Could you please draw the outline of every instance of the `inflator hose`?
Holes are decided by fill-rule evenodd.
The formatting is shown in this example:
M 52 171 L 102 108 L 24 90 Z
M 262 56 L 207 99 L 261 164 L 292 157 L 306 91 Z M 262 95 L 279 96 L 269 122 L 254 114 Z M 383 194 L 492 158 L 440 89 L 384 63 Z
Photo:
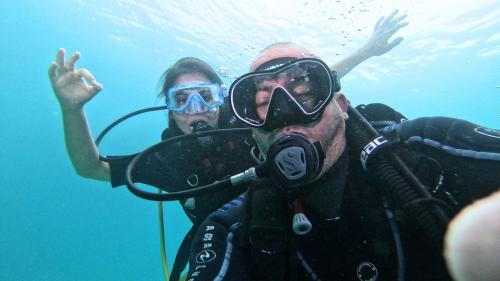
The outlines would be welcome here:
M 432 200 L 432 197 L 425 188 L 399 157 L 396 153 L 389 151 L 389 153 L 378 153 L 370 161 L 368 167 L 369 173 L 382 182 L 388 195 L 389 195 L 398 202 L 402 203 L 403 207 L 422 229 L 425 235 L 433 242 L 442 247 L 444 234 L 450 217 L 443 211 L 439 205 L 431 205 L 413 204 L 411 208 L 407 205 L 419 200 Z M 350 117 L 347 121 L 347 134 L 351 147 L 355 152 L 360 153 L 364 146 L 380 135 L 378 133 L 357 110 L 350 106 L 348 112 Z

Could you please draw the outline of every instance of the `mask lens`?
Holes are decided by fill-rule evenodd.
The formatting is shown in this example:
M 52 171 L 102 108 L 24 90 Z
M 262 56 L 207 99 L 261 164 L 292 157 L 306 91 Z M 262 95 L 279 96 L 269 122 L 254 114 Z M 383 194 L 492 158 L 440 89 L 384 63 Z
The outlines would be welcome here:
M 171 102 L 171 104 L 173 107 L 180 108 L 184 107 L 186 104 L 190 93 L 182 91 L 178 91 L 173 94 L 173 98 Z
M 279 112 L 274 112 L 273 108 L 269 109 L 270 102 L 276 89 L 280 88 L 285 91 L 288 96 L 289 100 L 299 106 L 303 114 L 308 115 L 313 115 L 323 108 L 333 95 L 334 89 L 332 74 L 327 66 L 319 60 L 315 59 L 300 59 L 284 65 L 276 69 L 250 73 L 242 77 L 233 83 L 230 91 L 232 104 L 234 110 L 238 118 L 252 126 L 257 127 L 263 125 L 268 114 L 279 114 Z
M 191 83 L 187 84 L 182 84 L 178 86 L 172 88 L 167 92 L 166 99 L 167 107 L 171 110 L 181 112 L 179 111 L 184 111 L 187 107 L 191 106 L 191 103 L 197 102 L 201 103 L 200 105 L 212 110 L 219 106 L 223 104 L 223 95 L 221 89 L 217 84 L 201 83 Z
M 231 98 L 233 110 L 238 117 L 243 121 L 248 123 L 252 125 L 258 126 L 263 124 L 264 120 L 260 119 L 257 112 L 256 101 L 257 88 L 256 86 L 258 81 L 255 79 L 259 78 L 254 76 L 255 77 L 248 76 L 248 78 L 235 82 L 232 86 L 234 91 L 231 91 Z

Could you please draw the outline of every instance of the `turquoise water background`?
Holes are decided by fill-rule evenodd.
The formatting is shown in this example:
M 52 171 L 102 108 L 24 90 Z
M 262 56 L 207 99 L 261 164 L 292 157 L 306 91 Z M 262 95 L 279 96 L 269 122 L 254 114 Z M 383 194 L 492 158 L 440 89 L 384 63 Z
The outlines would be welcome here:
M 47 70 L 58 48 L 63 47 L 70 53 L 79 50 L 82 55 L 77 67 L 88 67 L 105 89 L 86 106 L 89 121 L 95 135 L 117 118 L 134 110 L 159 104 L 156 99 L 158 79 L 165 69 L 182 56 L 195 56 L 204 59 L 217 69 L 228 68 L 226 82 L 246 71 L 253 57 L 265 46 L 280 41 L 292 41 L 304 45 L 331 64 L 352 52 L 366 40 L 378 18 L 397 8 L 408 15 L 409 26 L 399 32 L 406 40 L 387 55 L 370 59 L 345 77 L 342 82 L 343 90 L 353 104 L 383 102 L 395 107 L 410 118 L 439 115 L 464 118 L 487 127 L 500 128 L 500 1 L 418 1 L 344 1 L 279 1 L 268 4 L 263 1 L 100 1 L 0 1 L 0 53 L 1 125 L 0 152 L 1 166 L 0 189 L 0 280 L 162 280 L 157 212 L 157 204 L 136 198 L 124 188 L 112 189 L 108 183 L 79 178 L 74 172 L 65 151 L 60 110 L 47 77 Z M 155 143 L 166 124 L 165 112 L 139 118 L 124 125 L 111 134 L 102 147 L 103 154 L 117 154 L 137 151 Z M 168 260 L 171 265 L 179 243 L 190 225 L 178 205 L 174 202 L 165 205 Z

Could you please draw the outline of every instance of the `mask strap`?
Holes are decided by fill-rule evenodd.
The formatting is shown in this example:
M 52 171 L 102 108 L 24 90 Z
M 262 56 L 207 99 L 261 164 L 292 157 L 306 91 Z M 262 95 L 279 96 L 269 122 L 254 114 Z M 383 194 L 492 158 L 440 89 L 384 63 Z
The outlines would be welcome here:
M 279 58 L 273 59 L 261 65 L 257 68 L 256 68 L 255 72 L 260 71 L 271 70 L 279 67 L 283 65 L 291 62 L 297 59 L 298 58 L 290 57 L 283 57 Z

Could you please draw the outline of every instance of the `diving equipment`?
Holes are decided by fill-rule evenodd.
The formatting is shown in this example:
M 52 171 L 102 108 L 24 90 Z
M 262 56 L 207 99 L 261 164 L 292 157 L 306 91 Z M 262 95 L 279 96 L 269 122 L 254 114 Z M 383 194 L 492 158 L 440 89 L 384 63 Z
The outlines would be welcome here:
M 279 187 L 292 188 L 314 181 L 319 175 L 322 170 L 325 154 L 320 142 L 311 143 L 309 140 L 297 134 L 290 134 L 281 137 L 272 143 L 267 154 L 267 165 L 269 169 L 269 176 Z
M 281 58 L 273 62 L 262 70 L 245 74 L 232 83 L 229 92 L 232 109 L 238 119 L 252 127 L 270 130 L 292 124 L 312 122 L 319 117 L 336 92 L 341 89 L 335 72 L 330 71 L 329 67 L 322 60 L 311 58 L 297 59 L 284 64 L 282 60 L 288 61 L 288 58 Z
M 195 121 L 192 125 L 191 123 L 192 132 L 194 133 L 198 132 L 205 131 L 213 130 L 214 128 L 209 125 L 206 121 L 200 120 L 202 121 Z M 200 145 L 207 147 L 213 144 L 215 140 L 213 136 L 204 136 L 206 137 L 201 137 L 197 139 Z
M 242 128 L 238 129 L 223 129 L 197 132 L 192 134 L 174 137 L 145 149 L 143 152 L 134 157 L 128 166 L 126 172 L 126 184 L 130 191 L 137 196 L 147 200 L 160 201 L 168 201 L 184 199 L 197 196 L 206 192 L 231 188 L 241 188 L 242 193 L 246 187 L 239 187 L 244 183 L 256 180 L 259 178 L 271 178 L 275 184 L 284 189 L 291 190 L 300 185 L 314 180 L 318 176 L 322 169 L 324 157 L 324 152 L 319 142 L 312 143 L 302 136 L 294 134 L 285 136 L 275 141 L 271 146 L 268 152 L 267 161 L 236 175 L 222 179 L 206 185 L 186 190 L 181 190 L 174 188 L 167 193 L 160 194 L 147 191 L 139 188 L 135 183 L 133 179 L 134 170 L 137 164 L 145 159 L 150 155 L 154 155 L 163 150 L 170 144 L 184 140 L 210 136 L 214 137 L 242 132 L 248 132 L 249 128 Z
M 193 82 L 178 85 L 169 89 L 165 94 L 166 98 L 165 101 L 168 109 L 183 114 L 197 114 L 214 111 L 224 103 L 224 92 L 222 87 L 215 83 L 199 82 Z
M 304 209 L 303 205 L 302 200 L 298 199 L 295 199 L 293 203 L 294 209 L 294 214 L 292 227 L 295 234 L 300 235 L 304 235 L 308 234 L 311 230 L 312 228 L 312 224 L 304 213 Z
M 134 176 L 139 176 L 136 180 L 159 188 L 159 195 L 163 191 L 183 190 L 194 187 L 203 182 L 209 182 L 222 177 L 221 173 L 233 173 L 243 167 L 249 167 L 251 158 L 234 153 L 247 151 L 246 146 L 250 144 L 246 139 L 250 137 L 250 129 L 245 129 L 219 133 L 207 133 L 213 129 L 205 122 L 199 121 L 191 124 L 193 132 L 206 134 L 199 137 L 179 138 L 151 154 L 146 155 L 143 160 L 135 165 Z M 180 275 L 186 264 L 193 235 L 202 219 L 217 208 L 221 203 L 229 201 L 245 190 L 232 188 L 220 190 L 181 201 L 185 212 L 192 222 L 193 226 L 180 245 L 170 275 L 166 259 L 165 240 L 163 223 L 164 219 L 162 202 L 158 202 L 158 212 L 160 220 L 160 236 L 162 259 L 162 263 L 166 280 L 178 280 Z M 147 112 L 165 110 L 167 106 L 160 106 L 136 111 L 121 117 L 106 128 L 97 138 L 95 142 L 98 147 L 104 137 L 109 131 L 122 122 L 134 116 Z M 100 159 L 107 162 L 111 162 L 117 167 L 116 171 L 121 171 L 120 167 L 125 167 L 137 154 L 125 156 L 107 157 L 100 155 Z M 162 132 L 162 140 L 169 141 L 175 136 L 183 133 L 171 122 L 171 126 Z M 160 180 L 151 181 L 151 177 Z M 198 174 L 201 179 L 198 183 Z M 147 173 L 148 177 L 144 177 Z

